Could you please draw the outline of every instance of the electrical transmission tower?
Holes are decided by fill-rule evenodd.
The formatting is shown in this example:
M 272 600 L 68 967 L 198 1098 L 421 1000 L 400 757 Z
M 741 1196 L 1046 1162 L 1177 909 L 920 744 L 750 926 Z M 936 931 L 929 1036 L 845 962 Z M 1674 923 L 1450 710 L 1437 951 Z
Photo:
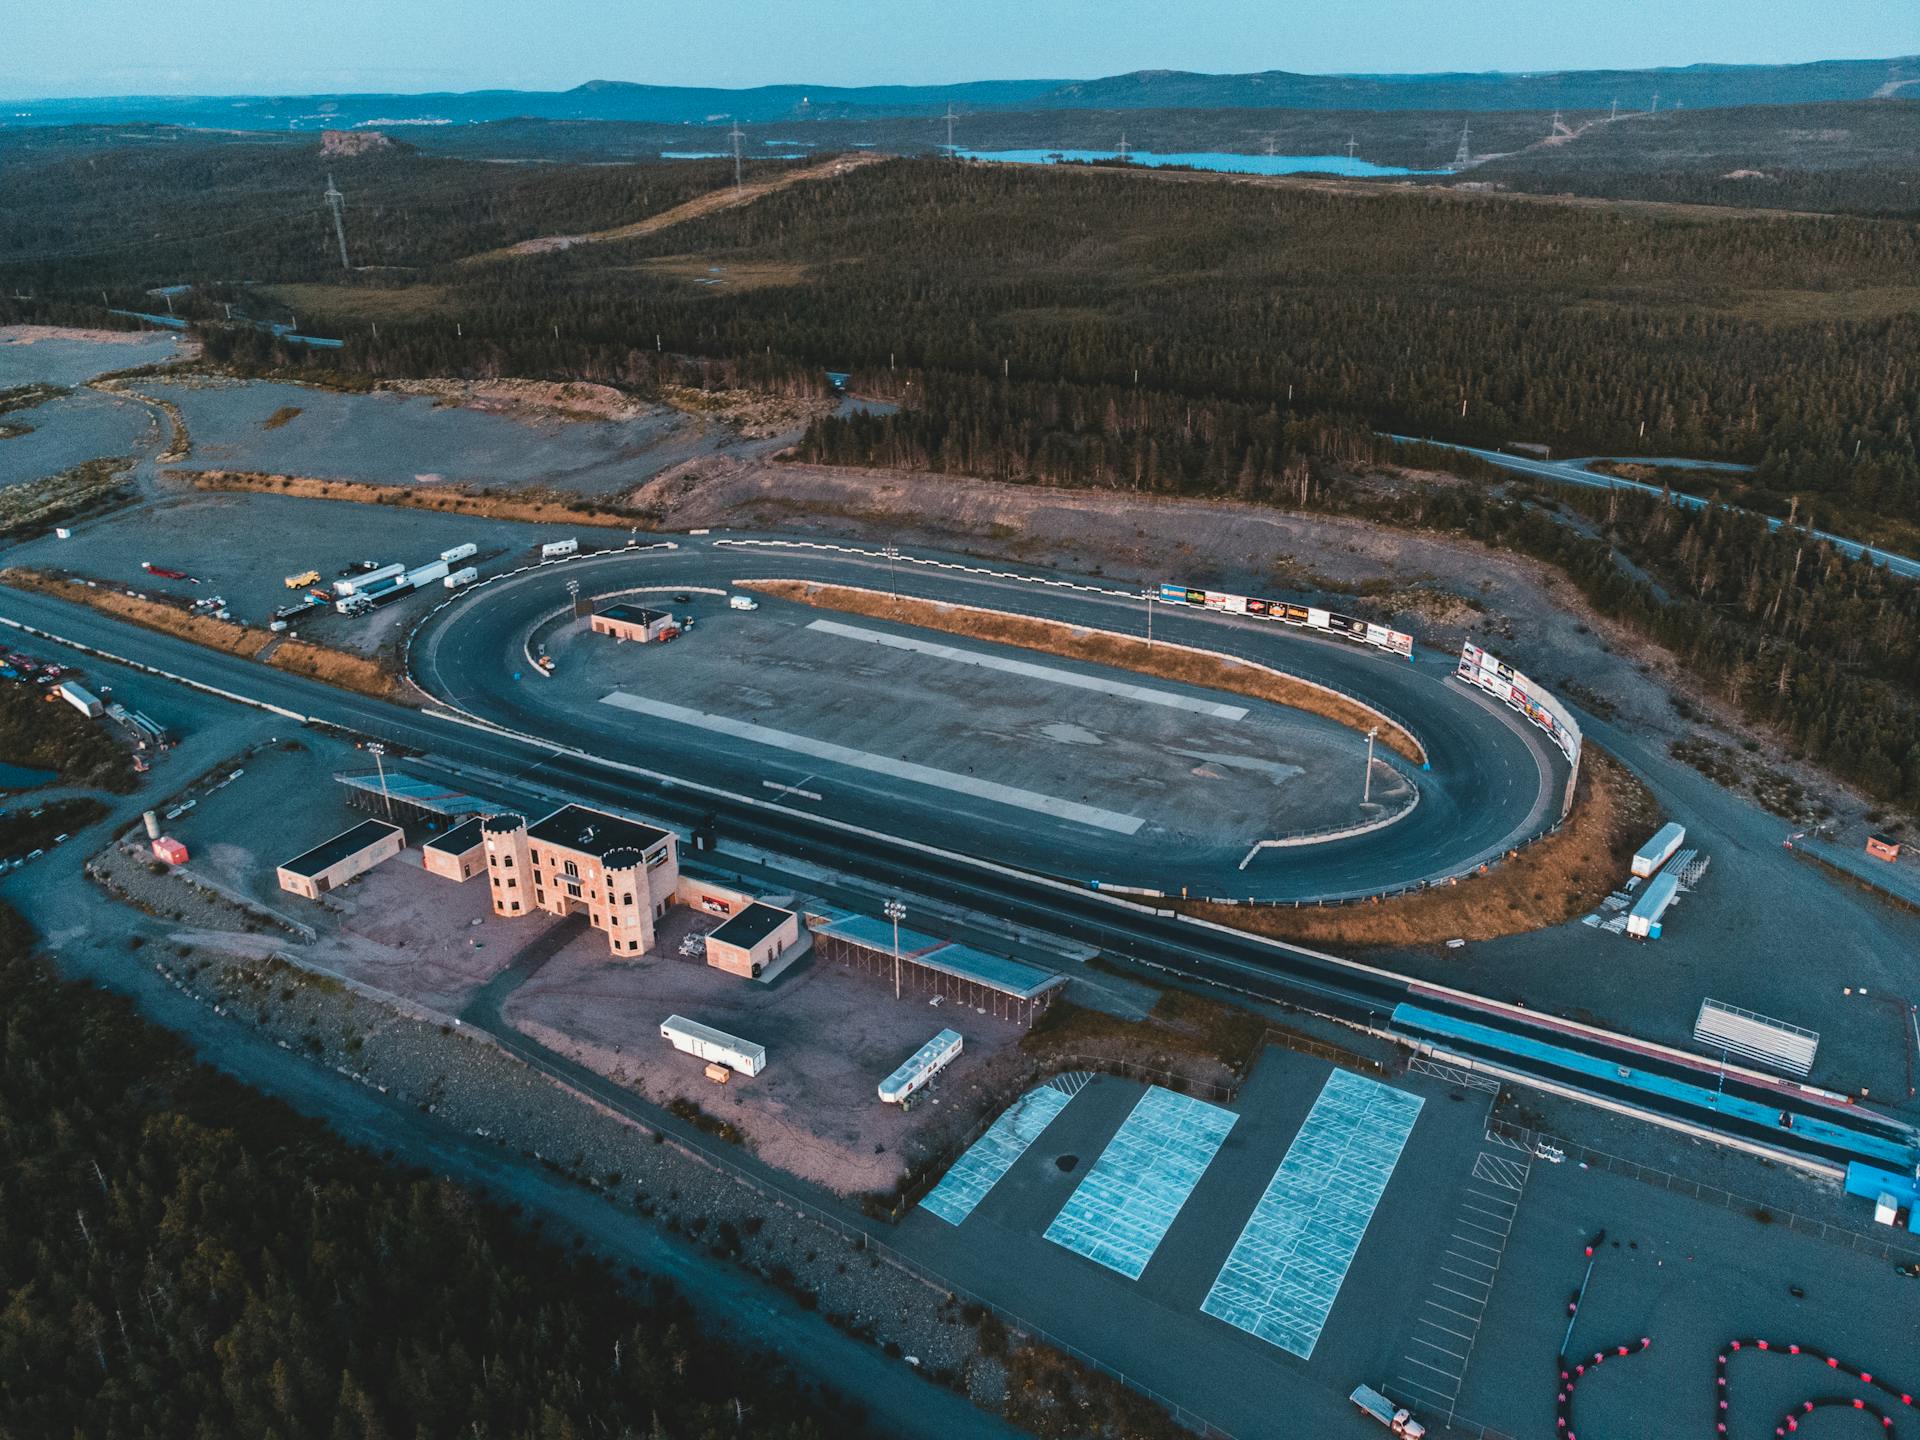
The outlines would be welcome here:
M 946 148 L 949 156 L 956 154 L 954 125 L 957 118 L 952 104 L 950 101 L 945 116 L 947 141 Z
M 1464 169 L 1471 165 L 1470 130 L 1470 119 L 1463 119 L 1463 125 L 1453 164 L 1454 169 Z
M 1657 114 L 1659 97 L 1659 93 L 1657 91 L 1653 93 L 1648 114 Z
M 335 185 L 332 175 L 329 172 L 327 189 L 324 198 L 331 211 L 337 238 L 342 266 L 346 271 L 351 269 L 344 230 L 343 211 L 344 198 Z
M 1128 163 L 1129 147 L 1125 132 L 1123 131 L 1119 142 L 1118 157 L 1123 165 Z
M 1346 148 L 1347 156 L 1350 162 L 1355 158 L 1357 147 L 1355 137 L 1350 133 Z
M 728 136 L 732 141 L 735 166 L 735 182 L 736 194 L 742 190 L 742 149 L 743 133 L 736 119 Z

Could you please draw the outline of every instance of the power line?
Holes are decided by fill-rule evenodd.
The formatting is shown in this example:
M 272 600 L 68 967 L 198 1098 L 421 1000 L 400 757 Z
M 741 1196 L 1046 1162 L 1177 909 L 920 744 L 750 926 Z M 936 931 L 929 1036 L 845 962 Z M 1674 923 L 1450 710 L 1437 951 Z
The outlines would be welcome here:
M 329 171 L 327 188 L 324 198 L 332 213 L 343 270 L 351 270 L 344 230 L 343 211 L 343 202 L 344 198 L 335 185 L 332 175 Z

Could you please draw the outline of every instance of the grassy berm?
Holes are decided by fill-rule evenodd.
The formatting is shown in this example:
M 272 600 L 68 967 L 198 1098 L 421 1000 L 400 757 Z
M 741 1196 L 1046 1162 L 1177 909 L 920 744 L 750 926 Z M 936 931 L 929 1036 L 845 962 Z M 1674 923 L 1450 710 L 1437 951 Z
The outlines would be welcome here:
M 76 579 L 18 567 L 0 571 L 0 581 L 86 605 L 115 617 L 219 651 L 263 661 L 275 667 L 378 698 L 400 698 L 398 683 L 375 660 L 304 641 L 278 641 L 270 631 L 191 612 L 182 606 L 135 595 L 101 582 L 91 585 Z
M 1361 947 L 1418 945 L 1456 938 L 1481 942 L 1565 923 L 1592 909 L 1625 878 L 1631 856 L 1660 822 L 1660 810 L 1650 791 L 1618 760 L 1591 743 L 1584 747 L 1582 771 L 1570 819 L 1558 832 L 1518 851 L 1497 866 L 1451 884 L 1374 903 L 1324 908 L 1260 908 L 1199 902 L 1182 905 L 1190 914 L 1234 928 L 1280 939 Z

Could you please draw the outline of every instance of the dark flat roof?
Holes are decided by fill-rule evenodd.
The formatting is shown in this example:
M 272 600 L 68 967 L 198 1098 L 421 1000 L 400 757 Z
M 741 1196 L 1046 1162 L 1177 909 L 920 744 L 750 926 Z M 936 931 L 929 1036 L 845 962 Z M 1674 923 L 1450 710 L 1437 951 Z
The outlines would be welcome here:
M 389 835 L 402 833 L 398 826 L 379 820 L 367 820 L 282 864 L 279 868 L 307 878 L 311 878 L 378 842 Z
M 748 950 L 778 929 L 794 912 L 756 901 L 732 917 L 710 934 L 709 938 Z
M 645 625 L 649 625 L 660 620 L 671 618 L 665 612 L 629 603 L 618 603 L 596 612 L 600 616 L 624 622 Z
M 431 849 L 453 855 L 462 855 L 483 844 L 482 820 L 476 818 L 467 821 L 440 836 L 423 842 L 423 849 Z
M 557 846 L 593 855 L 604 860 L 609 851 L 625 847 L 647 852 L 669 836 L 669 831 L 600 810 L 578 805 L 567 805 L 534 824 L 528 830 L 529 841 Z

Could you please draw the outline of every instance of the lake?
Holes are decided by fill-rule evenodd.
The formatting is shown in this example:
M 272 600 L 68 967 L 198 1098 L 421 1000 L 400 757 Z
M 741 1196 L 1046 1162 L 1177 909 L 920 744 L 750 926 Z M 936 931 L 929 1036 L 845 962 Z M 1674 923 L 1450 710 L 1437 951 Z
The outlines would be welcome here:
M 1355 178 L 1365 178 L 1444 173 L 1393 166 L 1385 166 L 1342 155 L 1270 155 L 1223 152 L 1160 153 L 1130 149 L 1128 161 L 1147 168 L 1182 166 L 1207 171 L 1264 175 L 1329 174 Z M 1117 151 L 1022 149 L 995 151 L 961 150 L 956 152 L 961 158 L 1016 164 L 1106 161 L 1118 159 Z

